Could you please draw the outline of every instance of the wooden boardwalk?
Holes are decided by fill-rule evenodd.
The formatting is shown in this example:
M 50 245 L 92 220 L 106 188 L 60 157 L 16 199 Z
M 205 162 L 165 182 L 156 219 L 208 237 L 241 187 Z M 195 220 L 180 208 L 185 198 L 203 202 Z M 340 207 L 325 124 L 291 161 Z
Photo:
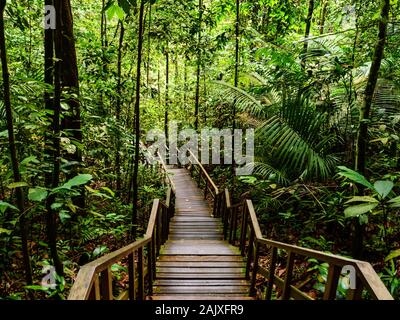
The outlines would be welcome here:
M 249 283 L 245 278 L 245 263 L 237 247 L 231 246 L 228 242 L 223 240 L 222 224 L 220 220 L 212 217 L 208 202 L 204 199 L 203 192 L 198 188 L 186 169 L 177 169 L 169 168 L 168 172 L 176 188 L 176 206 L 175 215 L 172 219 L 170 225 L 169 239 L 163 247 L 156 265 L 157 271 L 153 294 L 149 299 L 156 300 L 206 299 L 215 300 L 238 300 L 249 299 Z

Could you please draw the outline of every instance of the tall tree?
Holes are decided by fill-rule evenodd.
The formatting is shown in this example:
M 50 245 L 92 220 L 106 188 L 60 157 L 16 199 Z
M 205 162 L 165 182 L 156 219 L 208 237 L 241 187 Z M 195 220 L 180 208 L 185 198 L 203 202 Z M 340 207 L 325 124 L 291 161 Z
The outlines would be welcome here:
M 14 133 L 13 112 L 11 102 L 10 83 L 10 79 L 7 56 L 4 22 L 4 13 L 7 1 L 5 0 L 0 0 L 0 51 L 2 68 L 3 84 L 3 94 L 8 134 L 9 149 L 11 160 L 14 182 L 21 182 L 21 177 Z M 17 206 L 20 212 L 19 219 L 24 267 L 27 286 L 32 284 L 32 273 L 31 264 L 28 246 L 27 233 L 27 225 L 25 219 L 24 193 L 21 187 L 16 187 L 16 194 Z M 32 293 L 29 297 L 33 298 Z
M 382 60 L 384 55 L 385 44 L 387 36 L 387 29 L 389 17 L 390 4 L 390 0 L 382 0 L 379 24 L 378 29 L 378 36 L 372 61 L 369 72 L 367 83 L 364 94 L 364 100 L 360 110 L 359 127 L 357 136 L 355 158 L 355 170 L 364 175 L 366 174 L 366 159 L 368 135 L 368 123 L 370 119 L 373 100 Z M 362 253 L 363 233 L 363 228 L 357 220 L 355 228 L 355 238 L 353 244 L 353 255 L 356 257 L 360 257 Z M 361 188 L 360 192 L 363 193 L 363 189 Z
M 45 81 L 47 85 L 54 86 L 54 98 L 52 99 L 47 89 L 45 93 L 45 105 L 46 109 L 51 111 L 52 117 L 51 125 L 49 129 L 51 138 L 46 137 L 46 148 L 45 152 L 49 160 L 53 165 L 52 171 L 47 172 L 45 180 L 46 188 L 53 188 L 58 187 L 60 180 L 60 159 L 61 155 L 60 146 L 60 137 L 61 87 L 60 79 L 61 67 L 61 9 L 60 2 L 56 1 L 55 5 L 56 13 L 56 31 L 49 29 L 45 29 Z M 63 275 L 63 267 L 58 254 L 57 245 L 57 234 L 56 211 L 51 207 L 55 200 L 55 195 L 51 194 L 46 200 L 46 226 L 48 243 L 50 250 L 50 255 L 58 275 Z M 53 1 L 47 0 L 46 4 L 53 5 Z M 54 48 L 56 53 L 54 60 Z
M 73 18 L 70 0 L 60 0 L 61 12 L 61 25 L 60 27 L 62 31 L 61 36 L 62 57 L 61 64 L 61 79 L 62 93 L 66 96 L 65 100 L 70 108 L 70 112 L 65 114 L 63 117 L 62 127 L 64 132 L 68 133 L 77 146 L 75 154 L 67 155 L 69 160 L 79 164 L 82 162 L 82 152 L 80 147 L 82 143 L 81 114 L 79 96 L 79 86 L 78 69 L 73 26 Z M 85 205 L 84 187 L 81 190 L 81 195 L 73 199 L 75 205 L 83 209 Z M 79 170 L 79 165 L 74 165 L 69 176 L 70 177 L 75 176 Z
M 203 17 L 203 0 L 199 0 L 198 9 L 198 34 L 197 55 L 197 60 L 196 81 L 195 103 L 195 128 L 197 131 L 199 124 L 199 118 L 200 98 L 200 82 L 201 64 L 201 60 L 202 56 L 201 52 L 201 36 L 202 34 L 201 29 Z
M 117 90 L 116 113 L 116 117 L 118 132 L 117 137 L 117 146 L 115 163 L 116 165 L 116 180 L 117 178 L 116 185 L 117 193 L 120 194 L 121 189 L 122 185 L 121 176 L 121 140 L 119 130 L 121 124 L 121 120 L 122 88 L 122 55 L 124 39 L 125 30 L 123 22 L 120 19 L 119 24 L 120 30 L 118 51 L 117 70 Z
M 166 67 L 165 80 L 165 106 L 164 125 L 164 129 L 167 145 L 168 147 L 168 124 L 170 99 L 169 94 L 169 47 L 168 43 L 167 43 L 165 51 L 165 63 Z
M 132 222 L 132 226 L 131 235 L 132 239 L 136 239 L 138 202 L 138 177 L 140 154 L 139 146 L 140 140 L 140 101 L 141 93 L 140 95 L 141 83 L 141 67 L 142 57 L 143 37 L 144 21 L 143 23 L 144 9 L 146 0 L 141 0 L 140 4 L 139 15 L 138 43 L 137 50 L 137 64 L 135 98 L 135 111 L 134 109 L 135 117 L 135 147 L 133 177 L 133 203 Z
M 310 35 L 312 20 L 313 15 L 314 11 L 314 0 L 309 0 L 308 9 L 308 13 L 306 18 L 305 37 L 304 45 L 303 49 L 303 53 L 306 54 L 308 50 L 308 39 Z M 306 65 L 306 57 L 303 57 L 301 64 L 302 68 L 304 69 Z

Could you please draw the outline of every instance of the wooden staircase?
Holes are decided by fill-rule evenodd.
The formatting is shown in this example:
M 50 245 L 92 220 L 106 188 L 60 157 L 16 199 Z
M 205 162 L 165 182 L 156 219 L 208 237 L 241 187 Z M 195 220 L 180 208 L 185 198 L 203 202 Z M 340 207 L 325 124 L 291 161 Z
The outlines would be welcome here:
M 154 199 L 146 231 L 142 238 L 126 246 L 90 262 L 81 268 L 69 295 L 68 300 L 248 300 L 257 297 L 267 300 L 277 299 L 284 300 L 294 299 L 309 300 L 314 299 L 294 285 L 295 264 L 312 258 L 329 266 L 322 299 L 334 301 L 337 297 L 337 288 L 344 268 L 350 271 L 356 283 L 356 287 L 347 289 L 346 299 L 351 300 L 367 299 L 394 300 L 371 265 L 366 262 L 276 241 L 263 236 L 252 201 L 248 199 L 239 203 L 231 203 L 230 190 L 218 188 L 198 159 L 193 154 L 188 169 L 179 169 L 166 165 L 161 156 L 159 160 L 160 174 L 164 175 L 168 189 L 164 200 Z M 127 264 L 128 287 L 115 297 L 114 293 L 112 266 L 119 261 Z M 266 280 L 264 290 L 257 291 L 257 279 L 260 275 Z M 260 265 L 261 255 L 268 256 L 268 266 Z M 276 272 L 278 265 L 285 268 L 284 278 Z M 213 205 L 211 209 L 207 197 L 211 197 Z
M 221 220 L 213 217 L 208 203 L 204 198 L 203 192 L 198 188 L 186 169 L 175 169 L 168 167 L 167 171 L 175 187 L 176 196 L 175 201 L 175 214 L 170 223 L 169 236 L 168 240 L 162 248 L 156 264 L 157 276 L 154 283 L 153 294 L 147 299 L 154 300 L 194 300 L 198 299 L 205 300 L 209 299 L 216 300 L 239 300 L 250 299 L 249 294 L 250 283 L 246 280 L 245 273 L 246 264 L 238 248 L 223 240 L 223 226 Z

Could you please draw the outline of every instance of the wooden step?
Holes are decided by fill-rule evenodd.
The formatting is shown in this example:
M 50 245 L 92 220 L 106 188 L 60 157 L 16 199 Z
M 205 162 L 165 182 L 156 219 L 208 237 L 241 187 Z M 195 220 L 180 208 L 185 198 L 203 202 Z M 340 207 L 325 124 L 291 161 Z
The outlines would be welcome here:
M 147 296 L 147 300 L 227 300 L 225 301 L 234 300 L 254 300 L 255 298 L 247 296 L 241 295 L 232 294 L 216 295 L 205 294 L 203 295 L 191 295 L 183 294 L 181 295 L 177 294 L 173 295 L 167 294 L 165 295 L 155 295 L 148 297 Z
M 246 285 L 242 286 L 234 286 L 230 285 L 226 286 L 206 286 L 201 285 L 197 286 L 157 286 L 153 287 L 153 293 L 156 294 L 208 294 L 211 292 L 214 294 L 239 294 L 244 295 L 249 294 L 249 286 Z

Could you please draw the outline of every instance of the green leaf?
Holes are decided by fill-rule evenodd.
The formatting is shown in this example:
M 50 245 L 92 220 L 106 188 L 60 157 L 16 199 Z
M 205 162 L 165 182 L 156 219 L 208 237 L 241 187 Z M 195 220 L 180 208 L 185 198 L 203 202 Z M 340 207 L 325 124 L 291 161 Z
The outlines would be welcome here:
M 21 161 L 21 166 L 25 166 L 32 162 L 35 163 L 39 163 L 39 161 L 38 161 L 36 156 L 30 156 Z
M 119 5 L 115 4 L 112 4 L 107 10 L 107 16 L 110 21 L 115 15 L 117 16 L 119 20 L 123 20 L 125 16 L 125 12 L 124 11 Z
M 354 196 L 349 200 L 345 203 L 360 202 L 376 203 L 380 202 L 378 200 L 372 197 L 368 196 Z
M 119 20 L 123 20 L 125 16 L 125 13 L 123 9 L 119 6 L 117 6 L 116 10 L 116 14 Z
M 110 188 L 106 187 L 102 187 L 100 188 L 106 191 L 113 197 L 115 197 L 115 194 Z
M 344 166 L 339 166 L 337 167 L 341 170 L 338 174 L 341 176 L 345 177 L 370 189 L 371 190 L 375 190 L 373 185 L 363 176 L 357 172 L 348 168 Z
M 386 262 L 394 259 L 400 256 L 400 249 L 396 249 L 398 250 L 395 250 L 391 252 L 390 253 L 387 257 L 385 257 L 384 261 Z
M 60 217 L 62 223 L 63 223 L 67 220 L 71 218 L 71 217 L 68 212 L 69 211 L 63 210 L 62 209 L 59 213 L 59 217 Z
M 56 210 L 62 207 L 63 205 L 63 203 L 54 203 L 51 205 L 51 209 Z
M 377 206 L 378 206 L 378 203 L 365 203 L 359 205 L 351 206 L 345 209 L 344 213 L 346 218 L 355 217 L 357 217 L 372 210 Z
M 38 285 L 28 285 L 23 287 L 26 289 L 28 289 L 38 291 L 43 291 L 47 292 L 49 289 L 46 287 Z
M 391 203 L 390 207 L 394 208 L 399 207 L 400 207 L 400 196 L 398 196 L 388 201 L 388 203 Z
M 107 252 L 108 250 L 109 249 L 105 246 L 101 246 L 96 248 L 95 248 L 92 254 L 92 257 L 96 257 Z
M 377 181 L 374 183 L 374 187 L 376 191 L 381 197 L 383 199 L 390 193 L 394 186 L 394 184 L 392 181 L 386 180 L 385 181 L 379 180 L 381 181 Z
M 12 232 L 12 230 L 4 229 L 5 228 L 0 228 L 0 234 L 4 233 L 5 234 L 10 235 Z
M 0 200 L 0 212 L 3 214 L 6 210 L 7 208 L 12 209 L 18 211 L 20 210 L 16 207 L 6 202 Z
M 22 187 L 30 186 L 25 182 L 16 182 L 9 184 L 7 187 L 11 189 Z
M 5 131 L 1 131 L 0 134 L 0 138 L 3 137 L 8 138 L 8 130 L 3 130 Z
M 36 201 L 39 202 L 44 200 L 47 198 L 48 192 L 45 188 L 38 187 L 36 188 L 30 188 L 28 194 L 28 199 L 32 201 Z
M 88 174 L 79 174 L 65 183 L 62 187 L 65 188 L 69 189 L 75 186 L 83 185 L 90 181 L 93 177 L 92 175 Z

